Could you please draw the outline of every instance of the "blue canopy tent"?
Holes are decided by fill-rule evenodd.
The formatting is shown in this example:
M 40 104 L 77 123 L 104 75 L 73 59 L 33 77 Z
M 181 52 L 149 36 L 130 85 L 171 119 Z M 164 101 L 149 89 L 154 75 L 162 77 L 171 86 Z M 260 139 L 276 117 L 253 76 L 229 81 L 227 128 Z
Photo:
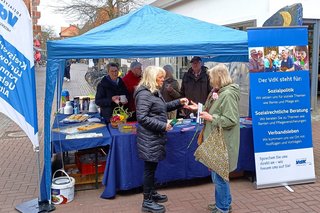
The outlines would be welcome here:
M 47 44 L 47 54 L 48 52 L 46 79 L 45 104 L 44 108 L 45 112 L 44 131 L 45 135 L 44 142 L 44 173 L 42 178 L 41 191 L 41 200 L 49 200 L 50 196 L 51 178 L 51 159 L 52 153 L 50 141 L 50 121 L 54 92 L 57 84 L 57 99 L 59 103 L 63 78 L 65 59 L 72 59 L 95 58 L 138 58 L 188 56 L 195 56 L 210 57 L 213 61 L 222 62 L 230 62 L 234 61 L 243 62 L 248 62 L 247 33 L 229 28 L 212 24 L 188 17 L 180 15 L 147 5 L 133 12 L 110 21 L 79 36 L 63 40 L 55 41 L 49 41 Z

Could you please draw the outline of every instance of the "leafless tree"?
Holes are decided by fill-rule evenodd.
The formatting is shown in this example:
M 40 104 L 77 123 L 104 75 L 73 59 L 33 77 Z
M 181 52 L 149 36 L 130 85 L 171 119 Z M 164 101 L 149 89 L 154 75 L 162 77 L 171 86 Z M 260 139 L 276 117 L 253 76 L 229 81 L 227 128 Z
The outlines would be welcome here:
M 98 24 L 102 24 L 101 22 L 105 22 L 113 19 L 129 12 L 133 9 L 141 6 L 145 0 L 90 0 L 92 1 L 84 0 L 61 0 L 59 2 L 59 6 L 53 6 L 55 11 L 55 12 L 66 15 L 66 17 L 75 22 L 83 26 L 85 25 L 89 25 L 85 31 L 97 26 L 89 26 L 93 23 L 99 22 Z M 102 15 L 108 17 L 98 17 Z
M 40 37 L 41 43 L 41 49 L 46 49 L 46 42 L 49 40 L 53 40 L 57 39 L 57 36 L 52 26 L 44 26 L 43 28 L 42 26 L 41 33 L 41 39 Z

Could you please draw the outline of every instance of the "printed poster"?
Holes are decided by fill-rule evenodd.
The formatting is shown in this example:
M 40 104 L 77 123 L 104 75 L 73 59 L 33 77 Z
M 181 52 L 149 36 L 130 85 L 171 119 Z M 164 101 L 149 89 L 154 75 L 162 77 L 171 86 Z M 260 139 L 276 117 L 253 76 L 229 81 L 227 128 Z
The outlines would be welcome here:
M 311 182 L 315 182 L 314 157 L 313 153 L 310 104 L 310 93 L 308 35 L 307 27 L 292 27 L 288 28 L 278 27 L 273 28 L 252 28 L 248 30 L 250 85 L 251 114 L 252 118 L 256 172 L 256 187 L 261 188 L 303 183 Z

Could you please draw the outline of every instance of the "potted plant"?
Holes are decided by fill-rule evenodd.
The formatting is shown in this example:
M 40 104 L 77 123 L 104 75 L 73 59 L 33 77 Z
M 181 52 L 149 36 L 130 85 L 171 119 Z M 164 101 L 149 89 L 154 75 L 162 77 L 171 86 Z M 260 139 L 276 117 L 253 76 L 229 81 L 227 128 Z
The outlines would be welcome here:
M 123 106 L 118 105 L 118 106 L 114 108 L 111 119 L 110 120 L 111 126 L 114 128 L 118 128 L 118 125 L 126 123 L 127 119 L 132 116 L 133 112 L 128 112 L 128 109 L 124 109 Z

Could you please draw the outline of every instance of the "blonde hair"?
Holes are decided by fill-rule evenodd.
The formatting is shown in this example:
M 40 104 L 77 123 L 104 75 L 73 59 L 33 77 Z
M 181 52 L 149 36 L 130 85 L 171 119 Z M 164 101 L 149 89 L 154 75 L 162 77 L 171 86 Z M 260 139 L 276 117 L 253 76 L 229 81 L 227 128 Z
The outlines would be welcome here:
M 210 78 L 210 82 L 212 87 L 215 88 L 221 88 L 232 83 L 233 83 L 230 74 L 226 65 L 222 63 L 219 63 L 219 64 L 208 70 L 207 72 Z
M 161 74 L 165 75 L 166 72 L 165 71 L 163 68 L 155 66 L 147 66 L 143 72 L 142 78 L 139 83 L 137 87 L 137 88 L 141 86 L 145 86 L 147 88 L 153 93 L 158 90 L 159 90 L 156 80 L 158 75 Z

